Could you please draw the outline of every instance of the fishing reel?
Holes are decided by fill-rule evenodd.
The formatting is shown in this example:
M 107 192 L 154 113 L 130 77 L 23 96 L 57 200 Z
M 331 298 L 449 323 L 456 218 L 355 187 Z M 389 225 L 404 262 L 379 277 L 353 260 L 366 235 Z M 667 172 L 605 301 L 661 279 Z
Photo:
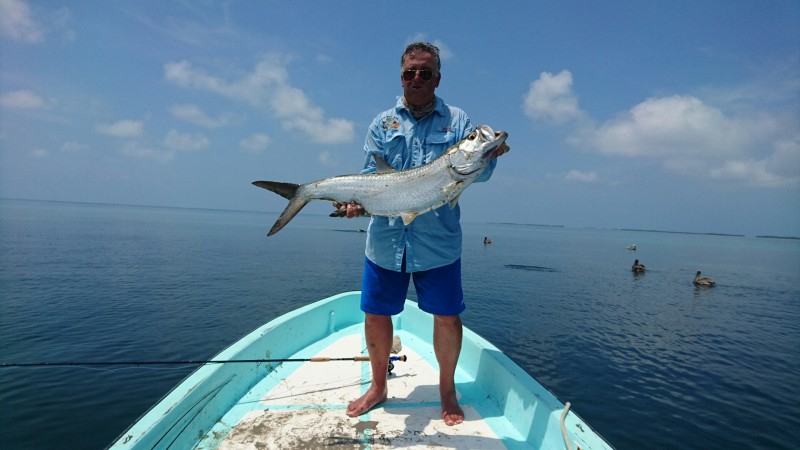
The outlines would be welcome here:
M 402 355 L 398 356 L 390 356 L 389 361 L 387 367 L 388 375 L 393 375 L 392 371 L 393 371 L 395 367 L 394 365 L 394 361 L 401 361 L 405 362 L 407 360 L 407 356 L 405 355 Z

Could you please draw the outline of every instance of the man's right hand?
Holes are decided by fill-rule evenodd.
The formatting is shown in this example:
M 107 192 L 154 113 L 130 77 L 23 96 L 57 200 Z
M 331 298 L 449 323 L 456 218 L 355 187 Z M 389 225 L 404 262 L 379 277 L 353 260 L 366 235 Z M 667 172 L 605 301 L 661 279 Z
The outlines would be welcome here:
M 366 214 L 362 206 L 354 202 L 344 203 L 333 202 L 333 207 L 339 212 L 338 216 L 343 216 L 348 218 L 352 218 L 360 216 Z

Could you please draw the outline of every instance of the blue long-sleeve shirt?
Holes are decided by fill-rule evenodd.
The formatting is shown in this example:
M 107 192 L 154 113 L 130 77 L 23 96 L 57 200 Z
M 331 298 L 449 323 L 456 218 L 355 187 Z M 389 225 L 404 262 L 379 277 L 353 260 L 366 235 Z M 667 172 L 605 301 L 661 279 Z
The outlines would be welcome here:
M 381 155 L 395 170 L 407 170 L 429 163 L 454 144 L 463 139 L 474 129 L 467 114 L 457 107 L 450 106 L 437 96 L 435 110 L 417 121 L 399 98 L 394 107 L 379 114 L 370 125 L 364 145 L 366 156 L 362 173 L 370 173 L 376 170 L 373 154 Z M 404 225 L 402 220 L 373 215 L 369 224 L 366 242 L 366 257 L 379 266 L 391 270 L 400 271 L 404 254 L 406 259 L 406 271 L 413 272 L 432 269 L 455 262 L 462 254 L 462 233 L 460 223 L 460 207 L 446 205 L 416 217 L 412 223 Z M 493 159 L 476 182 L 489 180 L 497 161 Z

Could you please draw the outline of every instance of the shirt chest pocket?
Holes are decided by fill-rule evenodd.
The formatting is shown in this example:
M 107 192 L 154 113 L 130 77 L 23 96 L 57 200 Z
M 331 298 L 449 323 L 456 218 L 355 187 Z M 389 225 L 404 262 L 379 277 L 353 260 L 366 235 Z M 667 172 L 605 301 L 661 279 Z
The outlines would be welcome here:
M 385 134 L 383 151 L 384 155 L 384 159 L 397 170 L 403 170 L 403 160 L 405 159 L 408 152 L 406 147 L 406 136 L 401 132 L 393 130 Z
M 455 144 L 455 134 L 452 132 L 438 132 L 436 133 L 432 133 L 426 138 L 425 149 L 423 157 L 423 164 L 426 164 L 430 162 L 446 151 L 449 147 Z

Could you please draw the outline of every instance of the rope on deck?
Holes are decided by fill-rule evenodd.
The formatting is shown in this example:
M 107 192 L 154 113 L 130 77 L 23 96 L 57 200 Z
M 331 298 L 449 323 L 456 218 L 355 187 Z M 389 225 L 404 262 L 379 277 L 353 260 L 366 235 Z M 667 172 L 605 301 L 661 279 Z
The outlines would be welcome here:
M 572 450 L 571 444 L 567 435 L 567 432 L 565 424 L 565 419 L 571 406 L 570 402 L 566 402 L 565 406 L 560 417 L 560 424 L 563 438 L 566 444 L 567 450 Z

